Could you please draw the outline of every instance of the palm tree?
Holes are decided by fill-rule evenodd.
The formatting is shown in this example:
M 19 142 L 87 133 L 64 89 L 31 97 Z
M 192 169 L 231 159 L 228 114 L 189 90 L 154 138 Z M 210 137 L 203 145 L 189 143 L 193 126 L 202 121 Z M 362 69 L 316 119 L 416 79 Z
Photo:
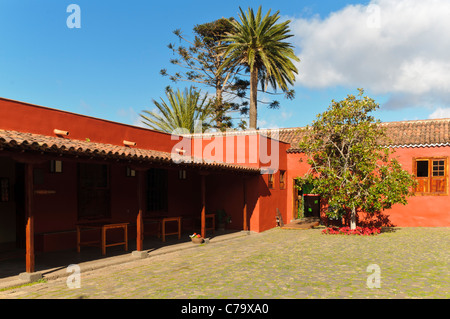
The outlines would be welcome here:
M 145 115 L 141 113 L 142 122 L 151 128 L 168 133 L 172 133 L 179 129 L 185 129 L 192 133 L 199 131 L 203 132 L 209 127 L 214 119 L 212 115 L 214 110 L 212 103 L 209 100 L 207 95 L 201 96 L 201 91 L 197 91 L 192 87 L 181 92 L 179 89 L 175 92 L 171 90 L 166 91 L 168 103 L 161 98 L 161 103 L 157 101 L 152 100 L 158 111 L 150 111 L 144 110 Z
M 270 9 L 263 18 L 260 6 L 255 17 L 253 10 L 250 7 L 246 15 L 240 8 L 240 22 L 233 20 L 233 31 L 227 34 L 224 40 L 228 45 L 223 48 L 224 62 L 219 70 L 219 72 L 229 66 L 238 64 L 247 66 L 250 72 L 250 107 L 249 111 L 250 119 L 250 128 L 256 129 L 257 119 L 257 88 L 259 80 L 263 92 L 269 84 L 275 90 L 279 87 L 284 92 L 288 92 L 288 84 L 293 85 L 295 78 L 295 74 L 299 72 L 291 60 L 300 61 L 294 53 L 292 45 L 284 41 L 292 36 L 288 27 L 290 20 L 276 24 L 280 17 L 278 10 L 274 15 L 270 15 Z

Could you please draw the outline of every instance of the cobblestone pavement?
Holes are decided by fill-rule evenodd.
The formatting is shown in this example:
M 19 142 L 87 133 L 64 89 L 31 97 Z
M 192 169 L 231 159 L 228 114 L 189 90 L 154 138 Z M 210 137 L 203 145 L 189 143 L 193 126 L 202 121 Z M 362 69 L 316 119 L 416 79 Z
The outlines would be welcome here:
M 449 258 L 450 228 L 401 228 L 372 237 L 337 235 L 323 235 L 319 229 L 303 230 L 286 230 L 276 229 L 219 243 L 201 245 L 196 248 L 148 258 L 85 273 L 81 273 L 81 287 L 69 289 L 65 278 L 1 291 L 0 298 L 206 298 L 210 299 L 245 298 L 450 298 L 450 262 Z M 374 264 L 379 266 L 380 288 L 367 288 L 368 278 L 377 274 L 368 271 L 368 266 Z

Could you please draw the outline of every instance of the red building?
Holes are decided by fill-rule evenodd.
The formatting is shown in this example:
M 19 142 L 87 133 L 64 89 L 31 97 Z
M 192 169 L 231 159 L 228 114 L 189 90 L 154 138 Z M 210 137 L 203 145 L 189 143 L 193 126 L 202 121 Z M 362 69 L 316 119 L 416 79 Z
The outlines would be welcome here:
M 301 216 L 315 215 L 324 219 L 324 212 L 320 212 L 318 197 L 301 194 L 294 186 L 294 179 L 307 171 L 307 164 L 298 160 L 303 156 L 297 149 L 298 129 L 283 129 L 279 131 L 239 132 L 224 134 L 178 136 L 7 99 L 0 99 L 0 252 L 18 247 L 26 247 L 27 272 L 34 272 L 34 251 L 51 251 L 77 248 L 80 242 L 93 240 L 94 235 L 83 232 L 83 240 L 78 237 L 77 228 L 98 224 L 107 237 L 107 230 L 119 239 L 123 228 L 129 238 L 135 238 L 137 250 L 142 252 L 144 232 L 153 227 L 163 227 L 162 233 L 188 231 L 194 230 L 205 235 L 217 211 L 225 211 L 229 218 L 228 229 L 260 232 L 276 226 L 277 210 L 285 223 L 299 217 L 299 200 L 302 196 L 309 209 Z M 392 225 L 399 226 L 450 226 L 450 201 L 448 195 L 448 158 L 450 154 L 450 119 L 385 123 L 395 142 L 395 155 L 407 170 L 415 173 L 420 183 L 415 195 L 406 206 L 397 206 L 386 212 Z M 109 230 L 105 225 L 121 229 Z
M 405 170 L 415 175 L 419 183 L 412 197 L 409 197 L 407 205 L 396 204 L 389 210 L 385 210 L 384 215 L 386 224 L 401 227 L 415 227 L 419 226 L 428 227 L 450 227 L 449 171 L 450 141 L 450 119 L 435 119 L 433 120 L 424 120 L 393 122 L 383 123 L 387 128 L 387 135 L 394 143 L 388 147 L 394 148 L 394 155 Z M 296 147 L 300 135 L 297 128 L 280 130 L 280 135 L 284 141 L 288 142 L 291 146 L 288 150 L 287 168 L 289 176 L 287 188 L 293 190 L 293 178 L 307 173 L 308 167 L 304 162 L 299 164 L 300 159 L 305 157 Z M 299 191 L 287 192 L 288 210 L 288 219 L 295 217 L 298 205 Z M 360 221 L 364 221 L 364 216 L 360 216 Z

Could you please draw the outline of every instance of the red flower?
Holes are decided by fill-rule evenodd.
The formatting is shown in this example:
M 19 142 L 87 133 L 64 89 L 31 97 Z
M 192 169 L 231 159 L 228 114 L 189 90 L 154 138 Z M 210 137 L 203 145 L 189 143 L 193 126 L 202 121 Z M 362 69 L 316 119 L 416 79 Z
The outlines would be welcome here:
M 336 234 L 357 235 L 373 235 L 378 234 L 381 232 L 380 228 L 376 228 L 376 227 L 372 228 L 366 227 L 355 227 L 357 228 L 353 230 L 348 227 L 349 226 L 339 228 L 332 226 L 334 227 L 329 227 L 323 230 L 322 231 L 323 234 Z

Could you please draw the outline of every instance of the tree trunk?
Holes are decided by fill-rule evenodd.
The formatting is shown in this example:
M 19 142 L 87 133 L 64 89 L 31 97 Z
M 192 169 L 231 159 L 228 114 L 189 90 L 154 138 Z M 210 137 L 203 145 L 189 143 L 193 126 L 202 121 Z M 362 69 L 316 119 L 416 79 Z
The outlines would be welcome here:
M 257 94 L 258 74 L 258 70 L 256 66 L 254 66 L 250 76 L 250 98 L 249 119 L 249 128 L 252 129 L 256 129 L 257 127 Z
M 356 229 L 356 208 L 353 207 L 351 212 L 350 229 L 352 230 Z
M 216 91 L 215 110 L 215 119 L 217 128 L 221 131 L 223 130 L 223 117 L 222 98 L 222 89 L 218 87 L 216 87 Z

